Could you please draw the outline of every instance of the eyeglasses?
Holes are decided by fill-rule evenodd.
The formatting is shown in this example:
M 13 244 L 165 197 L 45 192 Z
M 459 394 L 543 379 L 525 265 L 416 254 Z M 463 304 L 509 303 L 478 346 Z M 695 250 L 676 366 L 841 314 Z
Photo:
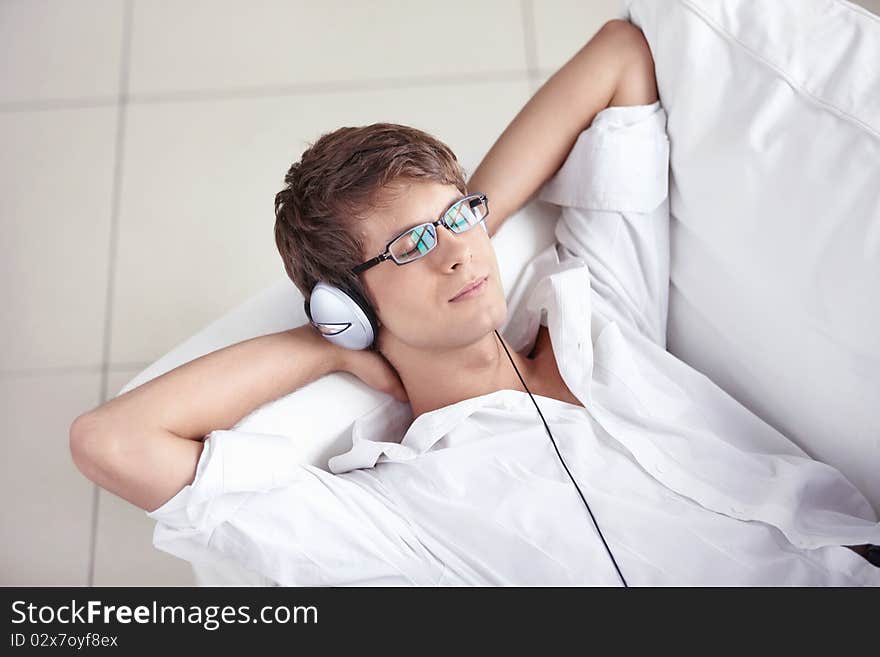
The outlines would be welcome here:
M 353 268 L 352 272 L 357 274 L 389 259 L 399 266 L 410 263 L 423 257 L 432 251 L 437 243 L 436 226 L 443 225 L 453 233 L 460 234 L 481 223 L 489 213 L 487 195 L 480 193 L 474 193 L 464 197 L 450 206 L 437 221 L 424 223 L 409 229 L 389 242 L 383 253 Z

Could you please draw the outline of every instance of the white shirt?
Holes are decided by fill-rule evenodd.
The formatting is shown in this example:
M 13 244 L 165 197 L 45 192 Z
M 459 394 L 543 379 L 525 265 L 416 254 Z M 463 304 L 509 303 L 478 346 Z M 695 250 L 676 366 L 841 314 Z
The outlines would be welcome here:
M 660 102 L 651 105 L 605 108 L 579 137 L 562 168 L 542 187 L 539 198 L 562 207 L 553 245 L 531 260 L 511 297 L 509 319 L 501 333 L 516 351 L 533 344 L 544 315 L 561 377 L 585 407 L 534 394 L 567 465 L 585 497 L 629 585 L 880 585 L 880 570 L 843 545 L 880 543 L 880 524 L 869 502 L 838 470 L 814 460 L 705 377 L 665 351 L 669 256 L 667 183 L 669 146 Z M 219 554 L 280 585 L 621 585 L 614 566 L 527 393 L 503 389 L 411 418 L 410 406 L 392 399 L 354 423 L 351 450 L 329 460 L 330 473 L 299 462 L 299 451 L 289 438 L 218 429 L 207 436 L 194 482 L 149 516 L 158 521 L 153 545 L 190 561 Z

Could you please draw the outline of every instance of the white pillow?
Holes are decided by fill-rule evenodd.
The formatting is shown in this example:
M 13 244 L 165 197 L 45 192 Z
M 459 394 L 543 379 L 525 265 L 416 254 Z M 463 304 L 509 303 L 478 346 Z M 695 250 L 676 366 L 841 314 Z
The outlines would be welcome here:
M 880 195 L 880 19 L 854 4 L 833 0 L 779 0 L 758 3 L 748 0 L 624 0 L 621 13 L 644 31 L 653 54 L 660 98 L 668 116 L 670 147 L 671 267 L 667 342 L 669 351 L 705 374 L 815 458 L 839 469 L 880 509 Z

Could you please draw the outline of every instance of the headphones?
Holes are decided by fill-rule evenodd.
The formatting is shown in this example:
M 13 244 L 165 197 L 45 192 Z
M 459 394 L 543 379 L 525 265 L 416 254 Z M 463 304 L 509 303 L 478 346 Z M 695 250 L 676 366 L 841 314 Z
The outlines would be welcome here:
M 310 299 L 303 302 L 310 323 L 319 331 L 324 338 L 337 345 L 353 350 L 374 349 L 376 338 L 378 334 L 378 320 L 370 302 L 362 294 L 347 286 L 340 287 L 320 281 L 312 289 Z M 494 330 L 519 378 L 533 402 L 550 437 L 559 458 L 581 497 L 609 555 L 624 587 L 628 586 L 584 496 L 565 463 L 541 411 L 524 381 L 497 330 Z M 488 235 L 488 230 L 484 220 L 479 222 Z

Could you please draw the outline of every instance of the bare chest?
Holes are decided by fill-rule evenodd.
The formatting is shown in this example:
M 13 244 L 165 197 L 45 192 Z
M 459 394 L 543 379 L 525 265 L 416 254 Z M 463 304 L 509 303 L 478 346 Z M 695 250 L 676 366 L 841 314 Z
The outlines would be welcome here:
M 566 402 L 583 407 L 579 399 L 573 394 L 565 383 L 559 371 L 551 343 L 548 328 L 542 325 L 539 330 L 534 347 L 527 358 L 534 362 L 537 375 L 533 375 L 533 381 L 526 381 L 529 389 L 532 393 Z

